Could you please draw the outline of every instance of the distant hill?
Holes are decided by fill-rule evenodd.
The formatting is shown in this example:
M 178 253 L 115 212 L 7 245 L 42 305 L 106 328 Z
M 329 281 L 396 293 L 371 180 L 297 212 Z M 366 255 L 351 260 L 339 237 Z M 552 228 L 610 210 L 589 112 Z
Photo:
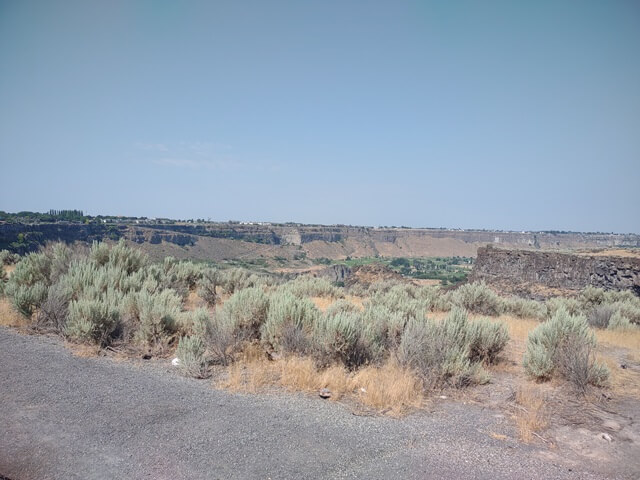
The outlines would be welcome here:
M 387 228 L 253 223 L 155 223 L 149 220 L 137 223 L 135 219 L 127 222 L 94 221 L 84 223 L 59 221 L 52 223 L 0 222 L 0 248 L 22 253 L 35 250 L 47 242 L 57 241 L 90 243 L 95 240 L 117 240 L 121 238 L 138 245 L 153 258 L 161 258 L 167 255 L 198 260 L 259 259 L 279 259 L 283 261 L 342 260 L 348 257 L 447 257 L 454 256 L 475 257 L 479 247 L 490 244 L 502 247 L 551 251 L 567 251 L 616 248 L 640 248 L 640 234 L 579 233 L 575 232 L 521 232 L 474 230 Z

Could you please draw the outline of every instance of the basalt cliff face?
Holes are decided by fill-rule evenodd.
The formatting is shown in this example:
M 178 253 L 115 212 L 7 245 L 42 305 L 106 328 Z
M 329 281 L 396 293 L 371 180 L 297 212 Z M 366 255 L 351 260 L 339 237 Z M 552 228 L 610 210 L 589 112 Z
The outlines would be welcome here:
M 124 238 L 133 244 L 137 244 L 153 256 L 173 255 L 179 258 L 209 259 L 218 260 L 240 256 L 244 258 L 275 257 L 298 258 L 302 256 L 310 259 L 325 258 L 336 260 L 352 257 L 376 256 L 391 257 L 475 256 L 479 248 L 488 244 L 514 249 L 565 250 L 624 247 L 640 247 L 640 236 L 633 234 L 566 233 L 540 232 L 514 232 L 470 230 L 388 228 L 283 224 L 240 224 L 229 223 L 178 224 L 62 224 L 0 224 L 0 247 L 23 253 L 34 250 L 48 241 L 89 242 L 95 240 Z
M 479 248 L 476 260 L 470 279 L 472 281 L 483 281 L 501 290 L 519 294 L 528 293 L 532 296 L 544 296 L 545 288 L 550 293 L 553 289 L 575 291 L 591 286 L 607 289 L 630 290 L 640 296 L 640 257 L 628 256 L 609 256 L 524 250 L 508 250 L 489 246 Z

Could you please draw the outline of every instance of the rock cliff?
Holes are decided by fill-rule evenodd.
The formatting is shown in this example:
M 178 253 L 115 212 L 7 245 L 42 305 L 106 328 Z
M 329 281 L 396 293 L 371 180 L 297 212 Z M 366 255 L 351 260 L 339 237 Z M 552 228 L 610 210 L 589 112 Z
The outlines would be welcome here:
M 607 256 L 523 250 L 508 250 L 488 246 L 479 248 L 477 258 L 470 277 L 470 281 L 483 281 L 504 291 L 520 293 L 528 289 L 531 294 L 539 286 L 550 289 L 571 290 L 579 290 L 590 285 L 606 289 L 631 290 L 640 295 L 640 257 Z

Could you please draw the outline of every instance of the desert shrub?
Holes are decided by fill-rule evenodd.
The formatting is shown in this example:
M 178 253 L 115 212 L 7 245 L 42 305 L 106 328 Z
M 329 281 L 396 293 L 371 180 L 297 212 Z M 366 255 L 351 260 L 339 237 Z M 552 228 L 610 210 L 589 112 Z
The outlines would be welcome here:
M 325 314 L 328 315 L 334 315 L 341 312 L 345 312 L 356 313 L 360 311 L 357 305 L 345 299 L 339 299 L 333 303 L 326 309 Z
M 215 307 L 217 299 L 217 286 L 219 282 L 219 275 L 217 270 L 212 268 L 207 268 L 202 272 L 202 276 L 198 283 L 198 294 L 205 302 L 209 307 Z
M 253 287 L 237 291 L 225 302 L 220 312 L 220 316 L 228 323 L 235 336 L 240 340 L 254 339 L 258 339 L 260 334 L 260 327 L 265 323 L 269 306 L 269 298 L 260 287 Z
M 17 286 L 23 286 L 27 287 L 32 286 L 38 283 L 48 286 L 50 284 L 51 264 L 51 258 L 42 253 L 30 253 L 19 261 L 8 282 Z
M 176 355 L 180 361 L 179 366 L 184 375 L 197 378 L 206 378 L 208 374 L 208 367 L 205 353 L 206 349 L 204 340 L 199 336 L 184 336 L 180 339 L 176 353 Z
M 476 361 L 491 364 L 495 363 L 499 355 L 506 346 L 509 340 L 508 328 L 505 324 L 490 321 L 489 319 L 480 318 L 465 324 L 466 339 L 469 344 L 469 356 L 472 361 Z
M 606 297 L 606 293 L 604 289 L 598 288 L 592 286 L 588 286 L 579 293 L 578 300 L 581 305 L 583 311 L 587 312 L 591 310 L 596 307 L 605 303 Z
M 332 315 L 322 315 L 314 325 L 312 336 L 312 340 L 314 352 L 320 363 L 326 366 L 332 363 L 340 362 L 349 368 L 354 368 L 370 362 L 375 358 L 382 349 L 382 345 L 376 343 L 376 337 L 370 334 L 369 330 L 363 323 L 359 313 L 353 312 L 339 312 Z
M 204 307 L 191 312 L 183 312 L 183 319 L 184 329 L 190 332 L 191 336 L 201 338 L 204 344 L 207 352 L 212 361 L 217 364 L 228 365 L 232 359 L 234 353 L 240 342 L 234 337 L 232 326 L 229 322 L 224 320 L 220 315 L 212 316 Z
M 37 328 L 58 333 L 64 333 L 66 327 L 69 305 L 71 298 L 71 292 L 61 283 L 56 283 L 48 288 L 47 295 L 38 312 L 36 319 L 36 324 Z
M 47 246 L 43 251 L 44 255 L 48 257 L 50 261 L 48 283 L 52 284 L 58 281 L 60 277 L 66 273 L 73 257 L 73 251 L 65 243 L 54 243 Z
M 613 306 L 605 304 L 600 304 L 594 306 L 589 312 L 587 316 L 587 321 L 592 327 L 597 328 L 605 329 L 608 327 L 610 320 L 612 316 L 616 310 Z
M 611 305 L 623 316 L 636 325 L 640 325 L 640 299 L 635 298 L 633 300 L 629 300 L 618 302 Z
M 595 362 L 594 353 L 596 345 L 596 339 L 585 318 L 580 315 L 576 316 L 569 314 L 565 309 L 560 308 L 551 319 L 541 324 L 529 334 L 526 351 L 523 360 L 524 369 L 530 376 L 541 380 L 548 379 L 557 374 L 571 381 L 580 389 L 584 389 L 587 384 L 601 385 L 607 376 L 606 367 Z
M 387 279 L 385 280 L 380 280 L 373 283 L 368 287 L 368 295 L 373 296 L 379 294 L 385 294 L 395 287 L 402 287 L 407 284 L 394 279 Z M 404 290 L 408 293 L 410 292 Z
M 425 303 L 415 298 L 412 294 L 414 292 L 403 285 L 396 285 L 390 289 L 385 293 L 377 293 L 371 297 L 365 305 L 365 309 L 368 305 L 375 306 L 379 306 L 384 307 L 391 311 L 399 313 L 406 321 L 410 319 L 419 319 L 424 318 L 427 310 Z
M 172 257 L 166 257 L 163 262 L 159 280 L 163 288 L 169 288 L 177 292 L 184 298 L 186 298 L 190 290 L 194 289 L 202 277 L 204 268 L 200 265 L 189 261 L 179 261 Z
M 6 287 L 7 292 L 11 298 L 13 304 L 17 311 L 27 318 L 31 318 L 35 310 L 40 307 L 47 297 L 48 289 L 47 285 L 45 283 L 39 282 L 29 285 L 16 284 L 11 282 L 9 282 Z
M 112 335 L 118 327 L 120 319 L 120 313 L 117 303 L 113 302 L 111 298 L 106 297 L 102 299 L 83 299 L 71 301 L 69 305 L 69 312 L 65 330 L 67 336 L 76 341 L 94 343 L 101 345 L 105 345 L 109 343 Z
M 141 251 L 127 246 L 124 239 L 120 239 L 118 243 L 109 249 L 108 263 L 131 274 L 139 270 L 148 263 L 148 257 Z
M 492 361 L 502 349 L 508 340 L 505 328 L 500 325 L 495 325 L 488 321 L 469 322 L 467 314 L 463 309 L 454 308 L 442 322 L 435 322 L 431 320 L 410 320 L 405 328 L 398 351 L 398 357 L 402 364 L 417 370 L 425 380 L 426 385 L 435 386 L 449 384 L 457 387 L 489 381 L 487 375 L 482 367 L 483 363 Z
M 640 328 L 631 322 L 618 310 L 611 317 L 607 328 L 610 330 L 625 331 L 627 332 L 636 331 Z
M 385 350 L 387 351 L 394 350 L 399 344 L 406 324 L 409 318 L 416 319 L 423 318 L 422 316 L 414 317 L 408 317 L 403 312 L 391 309 L 384 305 L 368 303 L 362 315 L 362 322 L 369 334 L 372 338 L 375 345 L 381 345 L 383 350 L 373 357 L 379 360 Z
M 451 302 L 447 295 L 438 286 L 423 286 L 416 291 L 416 298 L 421 301 L 422 301 L 426 309 L 430 311 L 449 311 L 451 308 Z
M 165 345 L 167 337 L 177 332 L 181 308 L 181 298 L 171 290 L 163 290 L 155 294 L 142 291 L 131 297 L 132 300 L 129 311 L 132 315 L 128 317 L 136 323 L 134 338 L 139 344 L 155 347 L 161 347 Z
M 275 293 L 271 295 L 267 318 L 261 329 L 261 340 L 272 349 L 285 352 L 304 353 L 308 347 L 307 336 L 319 316 L 319 312 L 315 306 L 309 299 L 297 297 L 288 291 Z
M 278 290 L 287 291 L 298 297 L 325 297 L 338 298 L 343 296 L 341 290 L 330 283 L 327 279 L 308 276 L 300 276 L 295 279 L 280 286 Z
M 250 286 L 250 280 L 251 274 L 247 270 L 239 268 L 232 268 L 220 271 L 219 279 L 220 285 L 227 293 L 232 294 L 236 291 Z
M 8 276 L 4 268 L 4 264 L 0 263 L 0 295 L 4 294 L 5 284 L 6 284 L 8 280 Z
M 530 300 L 518 297 L 511 297 L 503 300 L 504 302 L 504 312 L 515 316 L 519 318 L 533 318 L 543 320 L 546 316 L 547 310 L 545 304 L 534 300 Z
M 554 317 L 559 310 L 564 309 L 568 313 L 573 316 L 580 315 L 582 310 L 581 305 L 579 301 L 573 298 L 558 297 L 554 297 L 547 300 L 545 304 L 547 310 L 546 317 L 550 318 Z
M 462 308 L 474 313 L 485 315 L 494 316 L 501 314 L 504 309 L 504 300 L 500 297 L 483 282 L 476 282 L 463 285 L 454 291 L 451 296 L 451 301 L 454 305 Z
M 0 265 L 11 265 L 16 263 L 19 261 L 20 257 L 19 255 L 12 253 L 5 249 L 6 250 L 0 250 Z

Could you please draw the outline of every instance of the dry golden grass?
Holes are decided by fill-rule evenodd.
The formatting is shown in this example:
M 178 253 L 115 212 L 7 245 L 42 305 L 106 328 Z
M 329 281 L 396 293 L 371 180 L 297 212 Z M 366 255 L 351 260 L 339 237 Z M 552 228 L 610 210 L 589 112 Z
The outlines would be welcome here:
M 534 435 L 546 428 L 549 422 L 549 413 L 546 406 L 546 398 L 544 393 L 539 387 L 529 384 L 520 386 L 516 392 L 516 422 L 519 432 L 520 438 L 525 442 L 530 442 Z
M 406 413 L 409 409 L 420 406 L 423 401 L 422 384 L 414 374 L 391 361 L 380 367 L 367 367 L 351 374 L 342 366 L 334 366 L 324 369 L 318 369 L 310 357 L 291 356 L 274 361 L 270 361 L 263 357 L 257 358 L 250 353 L 247 359 L 242 358 L 228 368 L 226 379 L 219 383 L 220 387 L 236 391 L 252 393 L 263 391 L 270 387 L 282 387 L 290 391 L 314 393 L 326 387 L 331 393 L 331 400 L 338 400 L 346 396 L 355 399 L 362 404 L 386 414 L 398 416 Z
M 10 301 L 6 298 L 0 298 L 0 325 L 14 327 L 23 327 L 28 326 L 29 322 L 30 321 L 16 311 Z
M 15 264 L 10 264 L 12 265 L 4 265 L 4 269 L 8 276 L 10 277 L 14 270 L 15 270 L 16 266 Z
M 96 357 L 100 354 L 101 349 L 99 345 L 78 344 L 77 343 L 65 342 L 65 346 L 71 351 L 72 355 L 77 357 L 86 358 Z
M 637 359 L 640 360 L 640 329 L 633 331 L 605 330 L 597 330 L 595 331 L 598 342 L 618 347 L 626 348 L 630 350 L 635 354 Z
M 325 312 L 329 306 L 335 302 L 335 299 L 327 297 L 311 297 L 311 299 L 314 304 L 321 312 Z
M 355 387 L 359 401 L 368 406 L 392 415 L 402 415 L 412 408 L 420 406 L 423 402 L 423 384 L 414 373 L 400 366 L 395 361 L 391 360 L 381 367 L 366 367 L 355 373 L 352 383 Z
M 636 369 L 630 368 L 621 368 L 620 364 L 629 360 L 634 361 L 629 353 L 626 358 L 618 359 L 602 355 L 598 355 L 597 360 L 606 364 L 610 371 L 609 383 L 608 387 L 615 393 L 619 395 L 630 396 L 640 399 L 640 374 Z

